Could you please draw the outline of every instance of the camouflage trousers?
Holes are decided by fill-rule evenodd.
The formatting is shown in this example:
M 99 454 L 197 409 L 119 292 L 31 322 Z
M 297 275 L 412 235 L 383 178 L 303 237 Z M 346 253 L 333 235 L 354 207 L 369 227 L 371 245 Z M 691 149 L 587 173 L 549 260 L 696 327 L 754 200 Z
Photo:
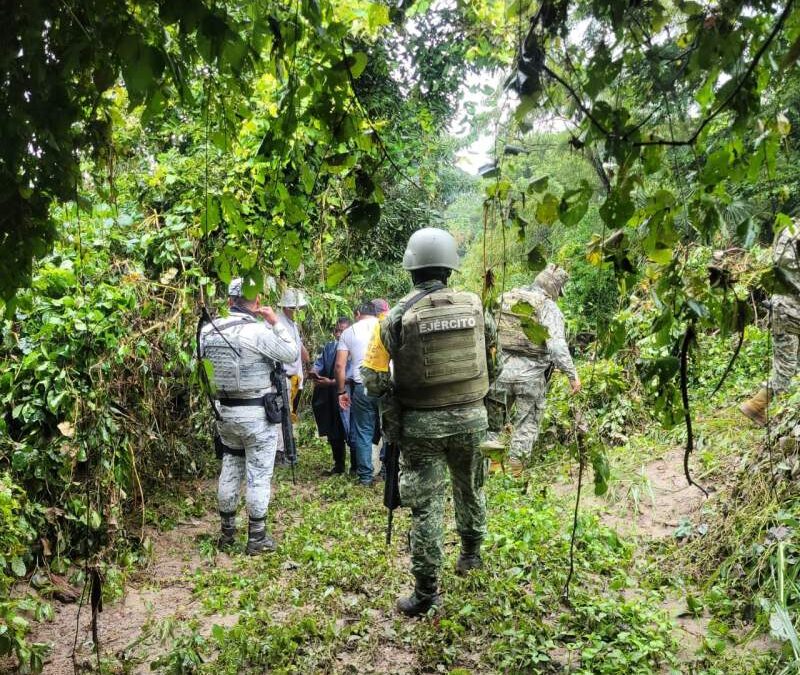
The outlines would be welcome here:
M 500 431 L 505 421 L 511 423 L 512 433 L 509 451 L 510 456 L 525 462 L 530 460 L 533 448 L 538 440 L 540 427 L 546 404 L 547 381 L 543 373 L 526 380 L 504 380 L 502 376 L 496 381 L 487 396 L 487 406 L 490 412 L 490 428 L 494 431 Z
M 792 379 L 798 371 L 798 363 L 800 359 L 800 300 L 792 296 L 776 295 L 772 297 L 772 338 L 773 348 L 772 371 L 769 385 L 774 392 L 785 392 L 789 387 Z
M 224 444 L 233 449 L 244 449 L 245 456 L 236 456 L 228 453 L 223 454 L 218 486 L 218 503 L 220 513 L 235 513 L 238 507 L 242 480 L 246 478 L 246 502 L 248 515 L 255 519 L 263 519 L 266 515 L 271 493 L 271 484 L 277 444 L 277 428 L 267 421 L 263 408 L 241 408 L 223 409 L 223 419 L 218 422 L 218 430 Z
M 400 490 L 402 505 L 410 508 L 412 516 L 411 545 L 412 574 L 419 581 L 436 581 L 443 561 L 443 527 L 446 483 L 448 468 L 452 486 L 457 530 L 463 541 L 480 544 L 486 533 L 486 508 L 484 490 L 484 462 L 479 447 L 485 436 L 484 430 L 432 439 L 403 437 L 401 445 Z

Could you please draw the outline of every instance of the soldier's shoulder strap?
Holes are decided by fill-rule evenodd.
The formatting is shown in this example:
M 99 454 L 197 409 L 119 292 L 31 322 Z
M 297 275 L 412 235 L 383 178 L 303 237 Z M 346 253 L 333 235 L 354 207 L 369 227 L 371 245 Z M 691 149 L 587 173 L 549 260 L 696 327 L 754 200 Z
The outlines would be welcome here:
M 446 288 L 445 284 L 440 283 L 429 289 L 425 289 L 413 295 L 402 303 L 394 324 L 392 328 L 394 334 L 395 343 L 398 347 L 401 343 L 401 338 L 402 318 L 412 307 L 425 297 L 435 292 Z

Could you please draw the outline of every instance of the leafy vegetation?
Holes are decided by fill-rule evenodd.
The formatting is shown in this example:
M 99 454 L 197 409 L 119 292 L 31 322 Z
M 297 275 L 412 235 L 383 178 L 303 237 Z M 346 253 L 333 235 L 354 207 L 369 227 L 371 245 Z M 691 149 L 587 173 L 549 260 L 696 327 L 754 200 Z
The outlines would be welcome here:
M 209 496 L 182 491 L 183 480 L 203 481 L 217 470 L 209 451 L 210 416 L 195 380 L 193 343 L 198 306 L 222 307 L 225 284 L 236 274 L 252 278 L 272 303 L 285 283 L 303 287 L 311 301 L 300 317 L 308 346 L 319 347 L 335 319 L 366 298 L 402 296 L 408 279 L 398 266 L 409 233 L 428 224 L 450 228 L 465 261 L 455 284 L 481 293 L 490 307 L 499 292 L 525 283 L 550 260 L 568 268 L 572 280 L 562 301 L 585 390 L 576 400 L 554 379 L 538 463 L 519 479 L 497 474 L 488 481 L 491 517 L 486 570 L 463 580 L 446 572 L 442 615 L 406 624 L 391 614 L 392 599 L 406 583 L 403 537 L 386 550 L 377 495 L 356 493 L 346 480 L 317 481 L 325 452 L 303 421 L 301 489 L 295 494 L 278 478 L 279 554 L 259 560 L 222 557 L 206 532 L 188 545 L 200 560 L 186 576 L 200 610 L 146 622 L 134 644 L 162 643 L 146 660 L 163 672 L 360 670 L 383 661 L 392 672 L 789 673 L 800 663 L 797 631 L 797 394 L 779 401 L 766 439 L 747 428 L 730 407 L 765 377 L 771 353 L 764 299 L 780 285 L 770 270 L 769 242 L 798 207 L 800 9 L 794 1 L 622 2 L 599 0 L 486 1 L 160 0 L 32 1 L 0 9 L 0 136 L 0 310 L 0 657 L 35 672 L 51 657 L 38 639 L 54 616 L 52 603 L 77 596 L 97 610 L 99 594 L 113 610 L 137 572 L 157 558 L 164 531 L 214 512 Z M 712 496 L 688 511 L 662 501 L 682 477 L 684 446 L 693 480 Z M 492 148 L 477 179 L 454 166 L 474 141 Z M 577 466 L 595 487 L 577 512 L 574 547 L 571 542 Z M 768 632 L 783 648 L 746 650 L 747 638 Z M 101 643 L 95 669 L 125 668 Z M 689 639 L 681 621 L 695 621 L 700 640 Z M 562 594 L 573 562 L 568 605 Z

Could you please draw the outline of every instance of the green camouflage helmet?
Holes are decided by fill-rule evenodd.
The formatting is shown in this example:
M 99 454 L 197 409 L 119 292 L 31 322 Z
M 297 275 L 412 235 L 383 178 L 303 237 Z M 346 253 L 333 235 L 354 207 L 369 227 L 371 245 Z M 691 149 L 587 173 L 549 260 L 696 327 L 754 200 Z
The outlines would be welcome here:
M 422 228 L 411 235 L 406 248 L 403 259 L 403 269 L 411 271 L 431 267 L 440 267 L 458 270 L 460 265 L 456 242 L 452 235 L 446 231 L 438 228 Z
M 563 293 L 564 287 L 569 278 L 568 273 L 563 269 L 552 263 L 548 263 L 546 267 L 536 277 L 533 285 L 541 289 L 551 300 L 555 301 Z

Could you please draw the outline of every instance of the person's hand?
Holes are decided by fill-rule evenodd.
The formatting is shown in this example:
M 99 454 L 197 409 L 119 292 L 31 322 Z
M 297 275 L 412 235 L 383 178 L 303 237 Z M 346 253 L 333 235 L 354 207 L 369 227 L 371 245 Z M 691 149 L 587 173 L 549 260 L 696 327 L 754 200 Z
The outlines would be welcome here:
M 333 378 L 321 377 L 319 379 L 320 384 L 325 387 L 331 387 L 335 386 L 336 382 Z
M 346 392 L 339 394 L 338 399 L 339 405 L 342 410 L 349 410 L 351 403 L 350 395 Z
M 581 383 L 580 378 L 576 377 L 575 379 L 570 381 L 571 394 L 574 395 L 580 392 L 582 387 Z
M 264 318 L 269 324 L 274 326 L 278 321 L 277 315 L 271 306 L 265 306 L 261 307 L 257 307 L 254 311 L 255 314 Z

